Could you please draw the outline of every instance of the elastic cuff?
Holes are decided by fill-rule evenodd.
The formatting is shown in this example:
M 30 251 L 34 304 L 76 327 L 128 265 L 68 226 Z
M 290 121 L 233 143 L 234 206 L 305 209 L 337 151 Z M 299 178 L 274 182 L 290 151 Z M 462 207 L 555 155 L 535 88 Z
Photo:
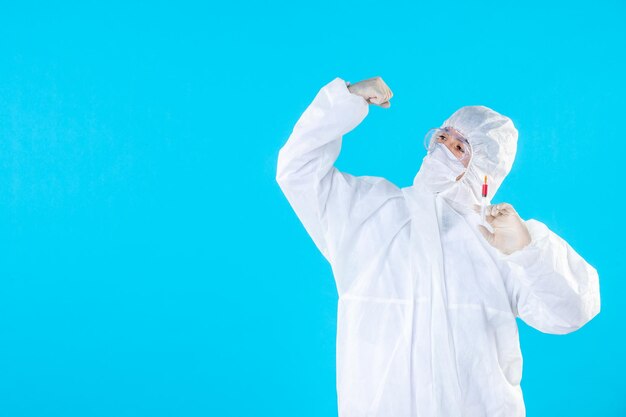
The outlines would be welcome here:
M 358 95 L 351 93 L 345 81 L 339 77 L 337 77 L 325 86 L 326 90 L 331 99 L 332 102 L 334 102 L 345 99 L 351 100 L 360 105 L 367 107 L 368 105 L 367 101 L 362 97 Z

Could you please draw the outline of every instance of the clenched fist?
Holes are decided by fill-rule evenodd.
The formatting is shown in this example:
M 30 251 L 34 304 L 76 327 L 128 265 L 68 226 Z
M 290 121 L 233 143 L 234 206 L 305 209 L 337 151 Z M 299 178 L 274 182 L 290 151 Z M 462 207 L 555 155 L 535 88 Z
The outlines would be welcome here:
M 374 104 L 384 108 L 389 108 L 390 104 L 389 100 L 393 97 L 393 93 L 380 76 L 368 79 L 364 80 L 348 86 L 349 91 L 364 98 L 369 104 Z

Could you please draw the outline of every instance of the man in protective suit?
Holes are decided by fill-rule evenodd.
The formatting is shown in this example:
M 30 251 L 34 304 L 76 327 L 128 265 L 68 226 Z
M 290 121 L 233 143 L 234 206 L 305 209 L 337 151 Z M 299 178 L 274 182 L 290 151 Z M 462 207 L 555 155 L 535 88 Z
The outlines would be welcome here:
M 300 118 L 278 156 L 277 181 L 296 214 L 325 258 L 331 263 L 338 294 L 337 353 L 337 387 L 339 417 L 521 417 L 526 415 L 521 388 L 522 362 L 516 317 L 544 333 L 563 334 L 578 330 L 600 311 L 599 279 L 596 270 L 544 224 L 535 220 L 522 220 L 510 204 L 489 205 L 481 211 L 484 177 L 490 184 L 485 197 L 489 203 L 513 165 L 518 133 L 510 119 L 484 106 L 463 106 L 426 137 L 427 153 L 411 187 L 400 188 L 381 177 L 349 175 L 333 166 L 340 151 L 343 135 L 355 128 L 368 114 L 369 103 L 389 108 L 392 93 L 379 76 L 351 85 L 338 77 L 322 88 Z

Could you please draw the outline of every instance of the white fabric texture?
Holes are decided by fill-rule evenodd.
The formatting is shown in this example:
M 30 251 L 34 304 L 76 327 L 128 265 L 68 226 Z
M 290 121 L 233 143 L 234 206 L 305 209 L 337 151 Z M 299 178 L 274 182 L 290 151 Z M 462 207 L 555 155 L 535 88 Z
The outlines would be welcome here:
M 538 220 L 525 220 L 532 239 L 530 246 L 506 256 L 489 245 L 477 229 L 480 218 L 471 205 L 479 202 L 483 175 L 488 175 L 490 201 L 513 165 L 518 134 L 511 120 L 484 106 L 463 107 L 443 123 L 462 133 L 472 144 L 473 155 L 465 175 L 458 181 L 442 180 L 432 172 L 427 156 L 411 187 L 400 188 L 381 177 L 349 175 L 333 166 L 340 152 L 343 136 L 355 128 L 368 115 L 368 105 L 364 98 L 350 93 L 343 79 L 336 78 L 321 89 L 297 123 L 278 157 L 277 182 L 313 241 L 331 265 L 339 297 L 337 325 L 337 387 L 339 417 L 518 417 L 526 415 L 521 388 L 522 364 L 516 316 L 544 333 L 563 334 L 579 329 L 600 311 L 599 281 L 597 272 L 566 243 Z

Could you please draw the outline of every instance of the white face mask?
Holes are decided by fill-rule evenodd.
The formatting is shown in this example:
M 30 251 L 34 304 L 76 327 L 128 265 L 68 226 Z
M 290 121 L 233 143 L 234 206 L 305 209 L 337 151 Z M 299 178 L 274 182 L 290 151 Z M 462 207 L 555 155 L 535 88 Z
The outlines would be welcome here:
M 461 163 L 451 151 L 443 144 L 437 144 L 433 150 L 433 151 L 428 154 L 427 157 L 439 162 L 449 169 L 450 173 L 454 180 L 466 170 L 465 166 Z
M 468 175 L 466 167 L 449 151 L 445 145 L 441 144 L 425 156 L 419 171 L 416 176 L 414 183 L 418 183 L 430 191 L 441 195 L 449 201 L 455 203 L 458 210 L 465 208 L 470 212 L 473 204 L 479 204 L 480 198 L 479 190 L 473 190 L 468 182 L 463 178 Z M 455 180 L 463 173 L 465 173 L 459 181 Z
M 441 193 L 445 191 L 451 191 L 455 188 L 458 188 L 459 182 L 456 180 L 466 169 L 460 161 L 442 144 L 440 144 L 424 157 L 419 171 L 416 176 L 416 180 L 429 190 L 436 193 Z

